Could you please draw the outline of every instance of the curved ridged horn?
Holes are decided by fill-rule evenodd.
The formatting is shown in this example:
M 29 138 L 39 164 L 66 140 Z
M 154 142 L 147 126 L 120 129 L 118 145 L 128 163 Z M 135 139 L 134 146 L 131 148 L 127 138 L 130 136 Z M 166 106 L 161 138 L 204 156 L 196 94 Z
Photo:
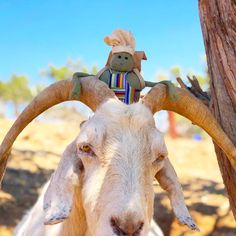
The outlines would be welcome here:
M 110 90 L 106 84 L 100 81 L 94 76 L 88 76 L 80 79 L 81 85 L 81 92 L 79 98 L 72 98 L 71 95 L 75 82 L 74 80 L 63 80 L 55 83 L 51 85 L 44 90 L 37 96 L 30 103 L 19 116 L 10 129 L 6 135 L 0 147 L 0 185 L 5 171 L 8 158 L 11 151 L 11 148 L 14 142 L 17 137 L 26 126 L 35 118 L 43 112 L 49 108 L 55 105 L 66 101 L 77 100 L 82 102 L 95 111 L 98 106 L 110 98 L 115 98 L 115 94 Z
M 142 103 L 149 107 L 153 114 L 161 110 L 166 110 L 173 111 L 187 118 L 197 125 L 205 130 L 212 138 L 219 147 L 224 151 L 232 165 L 236 172 L 236 149 L 234 145 L 228 137 L 224 132 L 208 108 L 199 100 L 192 95 L 186 90 L 180 88 L 176 88 L 176 95 L 177 95 L 175 100 L 171 99 L 168 93 L 166 85 L 160 84 L 152 88 L 146 96 L 142 99 Z

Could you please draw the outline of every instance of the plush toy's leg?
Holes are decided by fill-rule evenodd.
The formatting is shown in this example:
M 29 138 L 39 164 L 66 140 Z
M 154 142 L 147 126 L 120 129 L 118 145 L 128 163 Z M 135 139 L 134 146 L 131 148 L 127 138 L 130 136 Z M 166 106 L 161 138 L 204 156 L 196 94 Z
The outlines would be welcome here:
M 158 84 L 161 83 L 161 84 L 165 84 L 167 86 L 169 95 L 170 95 L 171 100 L 175 101 L 176 99 L 177 101 L 178 97 L 176 91 L 175 86 L 171 81 L 165 80 L 164 81 L 156 82 L 145 81 L 145 86 L 148 87 L 153 87 Z
M 160 81 L 159 83 L 165 84 L 167 86 L 169 95 L 170 95 L 170 99 L 174 101 L 178 99 L 178 96 L 176 92 L 176 88 L 174 84 L 170 81 L 166 81 L 168 80 L 164 81 Z
M 174 213 L 176 217 L 179 221 L 182 225 L 183 224 L 187 225 L 190 229 L 195 230 L 199 230 L 199 228 L 191 217 L 187 208 L 185 204 L 182 189 L 175 171 L 170 162 L 168 158 L 165 161 L 164 167 L 156 174 L 156 178 L 160 184 L 160 185 L 168 194 Z
M 71 98 L 78 99 L 79 99 L 80 94 L 81 90 L 81 87 L 80 78 L 85 77 L 91 75 L 86 73 L 80 72 L 76 72 L 78 73 L 74 73 L 73 76 L 74 86 L 71 94 Z

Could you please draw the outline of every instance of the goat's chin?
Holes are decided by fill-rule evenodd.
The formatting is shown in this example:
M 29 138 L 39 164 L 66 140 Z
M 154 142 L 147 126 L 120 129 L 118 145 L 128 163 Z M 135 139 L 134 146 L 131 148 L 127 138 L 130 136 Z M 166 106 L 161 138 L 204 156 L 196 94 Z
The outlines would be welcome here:
M 103 228 L 98 228 L 100 229 L 96 230 L 94 234 L 91 235 L 93 236 L 101 236 L 99 235 L 106 236 L 117 236 L 113 231 L 111 227 L 109 226 L 103 226 Z

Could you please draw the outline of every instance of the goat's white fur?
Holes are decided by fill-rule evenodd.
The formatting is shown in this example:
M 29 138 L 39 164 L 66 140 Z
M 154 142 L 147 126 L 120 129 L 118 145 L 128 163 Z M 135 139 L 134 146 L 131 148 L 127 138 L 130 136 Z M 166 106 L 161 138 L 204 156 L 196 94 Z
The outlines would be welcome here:
M 152 114 L 145 106 L 139 103 L 128 106 L 118 101 L 111 99 L 100 107 L 92 118 L 85 122 L 78 137 L 69 145 L 63 154 L 57 170 L 55 171 L 36 204 L 17 227 L 15 235 L 22 236 L 66 235 L 87 236 L 111 236 L 115 234 L 110 222 L 111 217 L 118 217 L 122 226 L 125 226 L 130 219 L 134 225 L 140 221 L 144 222 L 140 236 L 153 235 L 150 230 L 150 223 L 153 216 L 153 210 L 154 194 L 152 184 L 155 174 L 159 172 L 159 183 L 169 194 L 174 211 L 180 221 L 192 228 L 197 228 L 189 214 L 184 202 L 182 191 L 176 175 L 167 157 L 167 152 L 162 134 L 156 128 Z M 90 144 L 97 156 L 86 155 L 77 150 L 82 144 Z M 158 160 L 158 155 L 165 155 L 165 160 Z M 45 223 L 55 225 L 43 225 Z M 155 235 L 161 235 L 160 231 Z

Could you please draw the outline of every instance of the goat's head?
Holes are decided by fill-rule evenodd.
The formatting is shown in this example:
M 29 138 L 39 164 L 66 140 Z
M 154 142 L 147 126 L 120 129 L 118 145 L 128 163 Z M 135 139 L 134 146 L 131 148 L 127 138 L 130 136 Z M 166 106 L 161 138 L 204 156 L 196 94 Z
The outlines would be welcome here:
M 170 100 L 164 85 L 159 85 L 153 88 L 144 98 L 142 102 L 128 106 L 118 101 L 111 90 L 103 83 L 92 77 L 81 79 L 82 89 L 80 100 L 94 110 L 96 114 L 82 125 L 80 134 L 65 150 L 58 168 L 52 177 L 49 187 L 45 195 L 44 207 L 46 214 L 46 224 L 52 224 L 60 222 L 68 217 L 72 206 L 74 190 L 73 184 L 82 184 L 82 197 L 88 226 L 91 231 L 92 235 L 110 235 L 114 234 L 121 235 L 147 235 L 151 218 L 153 213 L 153 195 L 152 182 L 155 175 L 162 166 L 167 154 L 167 152 L 162 135 L 157 131 L 152 114 L 162 109 L 171 110 L 185 116 L 207 131 L 217 143 L 225 152 L 234 167 L 236 166 L 235 158 L 236 154 L 235 147 L 221 129 L 207 108 L 187 92 L 177 88 L 178 98 L 175 102 Z M 63 81 L 53 85 L 37 96 L 19 117 L 5 138 L 0 148 L 0 177 L 2 178 L 11 147 L 15 139 L 27 124 L 40 113 L 53 105 L 63 101 L 70 100 L 70 95 L 73 85 L 73 81 Z
M 119 235 L 139 235 L 138 232 L 142 231 L 142 235 L 148 235 L 149 224 L 153 214 L 153 191 L 152 182 L 155 175 L 162 166 L 167 153 L 162 135 L 157 131 L 152 114 L 146 107 L 141 104 L 136 104 L 128 106 L 118 101 L 111 100 L 102 105 L 96 112 L 95 115 L 82 125 L 80 134 L 68 148 L 65 155 L 53 177 L 45 197 L 46 222 L 49 224 L 55 223 L 68 216 L 71 206 L 68 200 L 69 189 L 71 189 L 69 199 L 72 199 L 73 193 L 73 187 L 67 187 L 78 181 L 82 187 L 82 197 L 88 225 L 91 231 L 92 235 L 113 235 L 115 231 Z M 76 180 L 82 172 L 82 179 Z M 65 207 L 62 207 L 62 202 L 64 202 Z M 54 203 L 58 201 L 58 205 Z M 64 180 L 64 187 L 62 184 Z M 65 208 L 67 211 L 65 215 Z

